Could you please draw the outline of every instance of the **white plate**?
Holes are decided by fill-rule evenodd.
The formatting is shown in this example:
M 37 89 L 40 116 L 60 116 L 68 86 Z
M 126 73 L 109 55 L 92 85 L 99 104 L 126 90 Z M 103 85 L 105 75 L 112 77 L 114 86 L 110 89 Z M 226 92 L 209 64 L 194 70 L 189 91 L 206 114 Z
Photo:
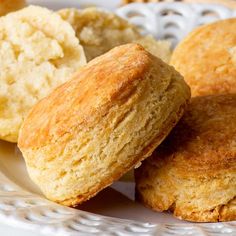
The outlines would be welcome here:
M 209 224 L 195 224 L 177 220 L 167 213 L 157 213 L 147 209 L 134 201 L 134 183 L 128 182 L 117 182 L 97 195 L 96 197 L 82 205 L 78 209 L 74 209 L 58 205 L 45 199 L 39 190 L 29 179 L 22 156 L 15 145 L 0 141 L 0 222 L 23 229 L 31 229 L 34 235 L 39 232 L 48 235 L 58 236 L 77 235 L 109 235 L 152 236 L 156 235 L 163 236 L 172 235 L 176 236 L 183 235 L 189 235 L 202 236 L 210 235 L 219 236 L 236 235 L 236 222 L 219 223 Z M 175 45 L 185 34 L 198 25 L 220 19 L 234 16 L 236 13 L 224 7 L 209 5 L 198 5 L 200 4 L 186 5 L 181 3 L 171 4 L 167 3 L 155 4 L 135 4 L 116 10 L 119 1 L 58 1 L 60 0 L 43 1 L 29 1 L 31 2 L 50 7 L 54 9 L 71 6 L 78 7 L 90 3 L 100 3 L 99 6 L 103 7 L 107 7 L 114 10 L 120 15 L 128 19 L 142 28 L 144 33 L 150 33 L 159 38 L 170 38 Z M 18 229 L 13 235 L 20 235 Z

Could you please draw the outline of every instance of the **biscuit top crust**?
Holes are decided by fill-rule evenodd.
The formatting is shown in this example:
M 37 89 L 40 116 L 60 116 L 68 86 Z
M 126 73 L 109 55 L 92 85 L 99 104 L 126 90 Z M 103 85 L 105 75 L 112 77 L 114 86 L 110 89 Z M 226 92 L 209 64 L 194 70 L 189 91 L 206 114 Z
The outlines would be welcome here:
M 18 144 L 20 148 L 36 148 L 46 145 L 51 142 L 55 142 L 59 138 L 65 141 L 74 133 L 73 129 L 79 130 L 85 127 L 87 128 L 92 127 L 97 124 L 102 117 L 106 115 L 110 108 L 126 101 L 129 96 L 134 93 L 139 82 L 148 76 L 153 61 L 158 62 L 160 67 L 165 67 L 164 63 L 147 52 L 139 44 L 128 44 L 116 48 L 105 54 L 93 60 L 85 66 L 80 69 L 73 79 L 54 90 L 49 96 L 42 100 L 31 110 L 22 127 Z M 165 72 L 163 68 L 161 73 Z M 164 74 L 161 77 L 165 78 Z
M 195 171 L 213 171 L 219 168 L 225 169 L 227 168 L 236 170 L 236 94 L 229 94 L 225 95 L 216 95 L 197 97 L 193 98 L 184 115 L 180 121 L 165 141 L 154 153 L 151 159 L 147 160 L 154 164 L 160 158 L 167 162 L 171 161 L 172 165 L 176 166 L 184 174 L 195 173 Z
M 193 96 L 200 96 L 213 94 L 236 93 L 235 79 L 236 75 L 236 68 L 231 54 L 230 49 L 236 45 L 236 35 L 235 31 L 236 23 L 236 19 L 229 19 L 218 21 L 214 23 L 202 26 L 196 29 L 185 38 L 176 48 L 173 53 L 170 64 L 174 66 L 176 70 L 180 72 L 184 77 L 187 83 L 190 85 Z

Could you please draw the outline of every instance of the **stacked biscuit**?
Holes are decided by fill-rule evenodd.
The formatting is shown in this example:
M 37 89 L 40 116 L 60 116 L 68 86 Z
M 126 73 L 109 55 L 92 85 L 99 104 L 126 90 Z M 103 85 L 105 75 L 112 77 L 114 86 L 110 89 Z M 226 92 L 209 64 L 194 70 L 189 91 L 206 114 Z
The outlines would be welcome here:
M 155 210 L 160 211 L 171 210 L 177 218 L 200 222 L 211 222 L 236 220 L 236 72 L 235 55 L 236 36 L 235 31 L 236 19 L 229 19 L 200 27 L 188 35 L 177 47 L 174 51 L 170 62 L 184 77 L 186 82 L 190 85 L 193 97 L 183 117 L 168 137 L 154 153 L 143 164 L 136 172 L 136 195 L 138 200 Z
M 75 206 L 89 199 L 143 161 L 141 167 L 136 170 L 136 198 L 146 205 L 158 211 L 171 210 L 178 217 L 193 221 L 223 221 L 236 219 L 235 203 L 236 187 L 236 150 L 235 145 L 236 131 L 235 60 L 236 37 L 233 32 L 236 20 L 223 21 L 197 29 L 178 46 L 170 60 L 169 43 L 157 41 L 151 36 L 142 37 L 137 28 L 114 14 L 95 9 L 65 9 L 55 12 L 36 6 L 30 6 L 0 18 L 0 64 L 1 68 L 0 81 L 0 139 L 17 143 L 24 156 L 30 176 L 48 198 L 64 205 Z M 194 95 L 189 105 L 190 96 L 189 83 Z M 167 65 L 169 61 L 173 66 Z

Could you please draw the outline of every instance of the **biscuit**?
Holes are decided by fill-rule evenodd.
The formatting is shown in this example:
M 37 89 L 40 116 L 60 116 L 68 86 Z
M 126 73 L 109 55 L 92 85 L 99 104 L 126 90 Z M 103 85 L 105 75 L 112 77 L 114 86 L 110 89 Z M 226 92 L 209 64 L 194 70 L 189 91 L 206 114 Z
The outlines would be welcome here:
M 236 4 L 235 0 L 198 0 L 197 3 L 210 4 L 216 4 L 227 7 L 227 8 L 236 9 Z M 194 0 L 184 0 L 184 2 L 192 4 L 190 3 L 196 3 L 196 1 Z M 207 14 L 206 12 L 204 16 L 208 15 Z M 209 14 L 212 14 L 210 11 Z
M 0 16 L 6 15 L 7 13 L 18 10 L 26 6 L 26 4 L 25 0 L 1 0 L 0 3 Z
M 229 49 L 236 46 L 236 35 L 235 31 L 236 23 L 236 18 L 234 19 L 229 19 L 220 21 L 207 25 L 198 28 L 188 35 L 177 47 L 174 51 L 171 59 L 171 63 L 184 77 L 187 82 L 191 86 L 192 96 L 228 93 L 236 93 L 236 84 L 235 80 L 236 76 L 236 68 L 229 53 Z
M 22 126 L 20 133 L 18 146 L 22 152 L 26 162 L 29 174 L 34 182 L 39 186 L 46 197 L 61 204 L 74 206 L 88 199 L 120 177 L 142 160 L 150 155 L 155 148 L 166 136 L 182 115 L 187 102 L 190 96 L 190 91 L 180 74 L 171 67 L 152 55 L 136 44 L 127 44 L 116 48 L 93 60 L 83 67 L 73 79 L 59 87 L 47 97 L 39 102 L 29 113 Z
M 94 58 L 103 54 L 116 46 L 128 43 L 134 42 L 142 45 L 147 50 L 154 55 L 159 57 L 166 62 L 169 62 L 170 58 L 170 44 L 166 41 L 157 41 L 151 36 L 146 37 L 142 37 L 135 26 L 129 23 L 125 20 L 110 12 L 103 11 L 95 8 L 90 8 L 82 10 L 73 9 L 73 8 L 71 9 L 63 9 L 59 11 L 59 13 L 63 19 L 68 21 L 73 27 L 85 51 L 85 54 L 88 61 Z
M 68 80 L 71 74 L 86 62 L 83 50 L 79 42 L 71 25 L 61 19 L 59 15 L 44 8 L 33 6 L 28 7 L 0 18 L 0 106 L 0 139 L 6 140 L 12 142 L 17 142 L 19 129 L 25 116 L 32 107 L 39 100 L 47 95 L 57 86 Z
M 183 117 L 164 142 L 155 151 L 152 156 L 143 162 L 142 166 L 135 171 L 136 187 L 136 193 L 137 199 L 149 207 L 157 211 L 164 211 L 169 210 L 173 212 L 176 217 L 190 221 L 203 222 L 211 222 L 236 220 L 236 94 L 230 94 L 226 95 L 212 95 L 193 98 Z
M 129 43 L 141 37 L 136 28 L 125 20 L 119 17 L 112 13 L 99 10 L 95 8 L 89 8 L 82 10 L 75 9 L 71 9 L 63 9 L 58 12 L 64 20 L 67 20 L 72 26 L 76 32 L 77 37 L 79 38 L 80 42 L 84 49 L 87 60 L 89 61 L 94 58 L 103 54 L 116 46 L 123 44 Z

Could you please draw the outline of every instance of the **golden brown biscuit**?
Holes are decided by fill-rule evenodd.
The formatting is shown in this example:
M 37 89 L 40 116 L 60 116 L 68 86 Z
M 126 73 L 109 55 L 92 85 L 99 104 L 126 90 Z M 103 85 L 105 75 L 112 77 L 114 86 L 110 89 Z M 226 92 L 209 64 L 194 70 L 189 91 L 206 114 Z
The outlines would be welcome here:
M 159 41 L 155 40 L 152 36 L 142 37 L 135 26 L 131 24 L 127 21 L 110 12 L 105 11 L 94 8 L 89 8 L 82 10 L 75 9 L 63 9 L 58 12 L 64 20 L 68 21 L 73 27 L 80 42 L 83 47 L 88 61 L 94 58 L 103 54 L 116 46 L 134 42 L 140 44 L 147 50 L 154 55 L 159 57 L 166 62 L 169 62 L 171 53 L 170 48 L 170 44 L 166 41 Z
M 2 16 L 10 12 L 18 10 L 26 6 L 26 4 L 25 0 L 0 0 L 0 16 Z
M 147 206 L 158 211 L 172 210 L 175 216 L 182 219 L 199 222 L 214 222 L 221 221 L 236 220 L 236 94 L 227 95 L 216 95 L 197 97 L 193 98 L 183 117 L 164 142 L 158 148 L 151 157 L 144 161 L 141 167 L 135 171 L 136 183 L 136 192 L 137 198 Z
M 48 95 L 53 89 L 67 80 L 80 67 L 86 63 L 85 56 L 73 29 L 69 23 L 62 20 L 59 15 L 45 8 L 32 6 L 20 10 L 0 18 L 0 99 L 0 139 L 6 140 L 12 142 L 17 142 L 19 129 L 22 123 L 24 118 L 31 108 L 35 104 L 42 98 Z
M 236 45 L 236 35 L 235 31 L 236 23 L 236 18 L 221 21 L 200 27 L 188 35 L 177 47 L 174 51 L 171 59 L 171 63 L 184 77 L 187 83 L 190 85 L 193 96 L 226 93 L 236 93 L 236 67 L 233 62 L 230 54 L 228 50 Z
M 118 47 L 103 55 L 93 60 L 80 70 L 75 78 L 59 87 L 50 95 L 38 103 L 31 111 L 27 117 L 21 129 L 18 145 L 23 154 L 31 177 L 49 199 L 65 205 L 75 205 L 87 200 L 118 178 L 142 160 L 149 156 L 170 131 L 182 115 L 186 103 L 190 96 L 190 91 L 180 74 L 171 67 L 150 54 L 137 44 L 130 44 Z

